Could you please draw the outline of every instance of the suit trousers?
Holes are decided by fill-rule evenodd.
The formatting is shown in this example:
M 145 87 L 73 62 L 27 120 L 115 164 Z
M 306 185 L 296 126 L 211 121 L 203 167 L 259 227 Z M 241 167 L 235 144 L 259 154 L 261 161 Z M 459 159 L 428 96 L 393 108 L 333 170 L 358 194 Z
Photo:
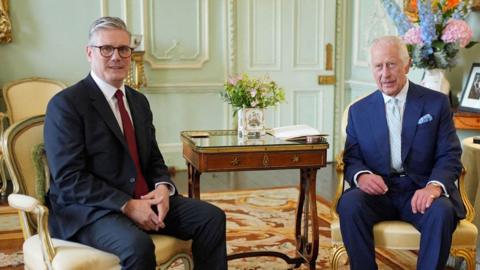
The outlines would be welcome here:
M 362 269 L 378 269 L 375 260 L 375 253 L 373 235 L 373 226 L 380 221 L 389 220 L 401 220 L 411 223 L 421 234 L 420 247 L 417 264 L 417 269 L 444 269 L 449 253 L 453 233 L 458 222 L 452 203 L 447 197 L 443 196 L 436 199 L 424 214 L 419 213 L 413 214 L 411 206 L 411 200 L 416 190 L 421 188 L 407 176 L 396 176 L 385 181 L 390 190 L 384 195 L 370 195 L 355 187 L 348 189 L 340 198 L 337 208 L 340 219 L 340 227 L 343 239 L 350 261 L 351 270 Z
M 73 236 L 71 240 L 79 242 L 116 255 L 120 258 L 122 269 L 140 269 L 144 270 L 155 269 L 154 245 L 148 233 L 158 233 L 173 236 L 184 240 L 193 239 L 192 250 L 195 269 L 209 270 L 214 269 L 227 269 L 226 252 L 226 218 L 224 212 L 215 206 L 203 201 L 187 198 L 180 195 L 170 196 L 170 207 L 164 222 L 166 227 L 157 232 L 146 232 L 137 227 L 133 221 L 121 213 L 113 212 L 84 227 Z

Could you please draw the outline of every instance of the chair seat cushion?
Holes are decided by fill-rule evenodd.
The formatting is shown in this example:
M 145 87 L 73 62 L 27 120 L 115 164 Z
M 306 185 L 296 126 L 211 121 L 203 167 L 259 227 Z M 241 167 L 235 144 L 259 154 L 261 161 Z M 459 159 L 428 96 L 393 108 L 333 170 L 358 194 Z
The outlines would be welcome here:
M 155 251 L 157 266 L 166 263 L 170 259 L 176 255 L 181 254 L 191 254 L 191 248 L 192 242 L 191 240 L 187 241 L 181 240 L 177 238 L 169 236 L 163 235 L 151 234 L 152 239 L 155 245 Z
M 419 248 L 420 234 L 416 228 L 407 222 L 399 221 L 384 221 L 374 225 L 374 231 L 375 247 L 382 247 L 392 249 L 401 249 L 416 250 Z M 453 235 L 452 243 L 452 247 L 461 248 L 476 248 L 476 240 L 478 232 L 476 226 L 466 220 L 461 220 L 458 225 Z M 342 243 L 342 238 L 338 219 L 331 222 L 331 238 L 333 243 Z
M 119 260 L 117 256 L 79 243 L 57 239 L 52 239 L 54 245 L 56 250 L 56 255 L 52 262 L 53 269 L 70 270 L 78 270 L 103 269 L 107 270 L 112 269 L 120 269 Z M 155 252 L 157 265 L 161 265 L 179 253 L 190 254 L 191 246 L 191 241 L 184 241 L 170 236 L 160 235 L 151 235 L 153 241 L 155 245 Z M 43 260 L 40 238 L 37 234 L 26 240 L 23 245 L 24 259 L 25 269 L 46 269 Z
M 52 262 L 53 269 L 72 270 L 111 269 L 120 269 L 119 258 L 114 255 L 79 243 L 57 239 L 52 239 L 56 251 L 56 255 Z M 23 245 L 24 259 L 25 269 L 46 269 L 43 258 L 40 239 L 38 234 L 26 239 Z

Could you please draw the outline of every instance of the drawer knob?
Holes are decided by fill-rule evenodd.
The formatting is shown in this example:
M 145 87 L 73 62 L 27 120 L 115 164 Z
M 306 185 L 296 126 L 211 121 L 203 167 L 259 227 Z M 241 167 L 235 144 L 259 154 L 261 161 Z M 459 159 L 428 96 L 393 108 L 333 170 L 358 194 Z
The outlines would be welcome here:
M 232 161 L 231 160 L 231 165 L 234 166 L 238 166 L 240 163 L 239 159 L 237 158 L 239 157 L 234 157 Z
M 298 155 L 294 155 L 292 159 L 292 162 L 295 163 L 299 162 L 299 156 Z

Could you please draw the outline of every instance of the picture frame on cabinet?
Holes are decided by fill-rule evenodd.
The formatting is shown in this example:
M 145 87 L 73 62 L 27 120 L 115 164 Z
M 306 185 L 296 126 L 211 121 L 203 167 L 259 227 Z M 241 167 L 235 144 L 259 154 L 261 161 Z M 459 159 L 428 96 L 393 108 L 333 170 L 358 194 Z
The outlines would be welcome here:
M 460 111 L 480 112 L 480 63 L 473 63 L 468 78 L 467 82 L 462 93 L 459 108 Z

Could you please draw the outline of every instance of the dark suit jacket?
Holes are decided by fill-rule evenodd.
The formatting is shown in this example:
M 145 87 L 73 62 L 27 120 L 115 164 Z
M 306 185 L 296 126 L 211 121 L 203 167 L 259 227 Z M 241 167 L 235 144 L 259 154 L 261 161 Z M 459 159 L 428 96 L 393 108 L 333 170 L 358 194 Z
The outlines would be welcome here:
M 111 212 L 120 212 L 120 208 L 133 196 L 135 183 L 136 171 L 134 163 L 129 154 L 127 145 L 122 132 L 106 99 L 90 75 L 84 79 L 54 96 L 48 105 L 44 133 L 46 153 L 51 174 L 50 189 L 48 194 L 50 213 L 49 223 L 52 236 L 67 239 L 84 226 Z M 154 189 L 155 183 L 166 182 L 172 183 L 166 166 L 157 145 L 150 107 L 146 96 L 126 86 L 126 94 L 134 124 L 141 167 L 150 190 Z
M 454 125 L 448 99 L 444 94 L 423 87 L 410 82 L 403 115 L 401 156 L 406 174 L 423 188 L 431 180 L 437 180 L 444 184 L 454 205 L 458 217 L 463 218 L 465 214 L 465 210 L 455 183 L 459 176 L 462 167 L 460 159 L 461 153 L 461 146 Z M 345 165 L 345 177 L 351 186 L 355 186 L 353 179 L 355 174 L 362 170 L 369 170 L 387 180 L 391 171 L 389 137 L 383 94 L 378 90 L 352 105 L 349 110 L 344 159 Z M 420 119 L 430 118 L 428 113 L 431 117 L 431 121 L 421 123 Z

